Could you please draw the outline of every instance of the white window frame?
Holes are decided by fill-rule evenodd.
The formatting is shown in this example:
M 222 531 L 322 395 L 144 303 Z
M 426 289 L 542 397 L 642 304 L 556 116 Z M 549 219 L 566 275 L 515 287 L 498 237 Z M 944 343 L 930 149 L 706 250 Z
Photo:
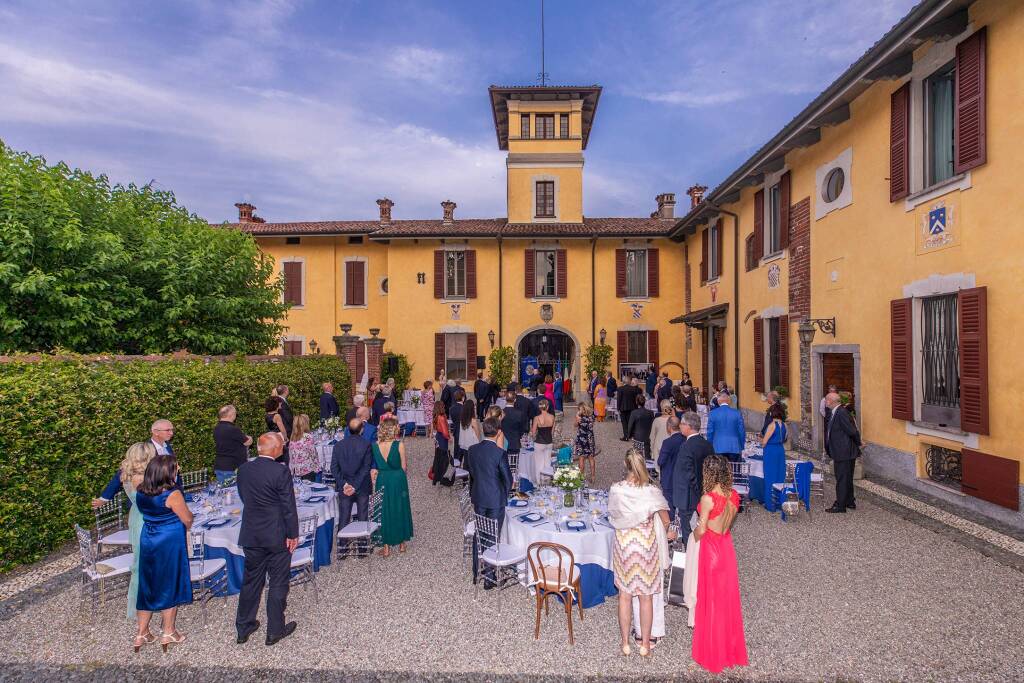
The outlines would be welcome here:
M 443 277 L 443 287 L 444 301 L 453 301 L 462 302 L 468 300 L 467 292 L 468 282 L 468 275 L 466 265 L 466 254 L 467 248 L 462 245 L 455 247 L 449 247 L 446 245 L 444 252 L 445 259 Z M 454 252 L 460 252 L 463 254 L 462 263 L 463 267 L 462 272 L 462 278 L 463 290 L 462 294 L 450 293 L 448 289 L 448 257 Z M 458 283 L 458 274 L 456 271 L 456 286 Z
M 771 199 L 772 191 L 778 189 L 780 203 L 779 208 L 779 219 L 776 223 L 778 230 L 778 238 L 781 243 L 781 199 L 781 177 L 789 170 L 785 168 L 777 172 L 766 175 L 762 189 L 764 193 L 763 220 L 763 232 L 762 257 L 759 263 L 761 264 L 781 258 L 786 251 L 781 248 L 772 249 L 772 234 L 773 216 Z
M 343 258 L 342 271 L 342 309 L 368 309 L 368 284 L 369 274 L 368 257 L 362 256 L 351 256 Z M 347 300 L 347 266 L 346 264 L 350 262 L 360 262 L 364 263 L 363 272 L 364 305 L 350 305 L 346 304 Z
M 378 282 L 378 288 L 380 296 L 387 296 L 389 288 L 389 277 L 386 275 L 379 277 Z
M 631 245 L 628 244 L 624 246 L 625 253 L 626 283 L 626 300 L 645 300 L 649 299 L 649 256 L 647 246 Z M 629 275 L 629 253 L 630 251 L 643 252 L 644 267 L 642 280 L 643 284 L 643 294 L 630 293 L 629 288 L 629 284 L 630 280 Z
M 279 260 L 280 266 L 280 276 L 284 279 L 284 263 L 301 263 L 301 304 L 291 306 L 290 310 L 304 310 L 307 302 L 306 283 L 307 266 L 305 257 L 284 257 Z M 284 301 L 284 291 L 281 295 L 282 304 Z
M 830 213 L 846 207 L 852 204 L 852 169 L 853 151 L 852 147 L 848 147 L 835 158 L 817 168 L 815 174 L 815 184 L 818 193 L 814 203 L 815 209 L 815 220 L 820 220 Z M 825 200 L 825 185 L 832 170 L 840 168 L 844 174 L 844 184 L 840 194 L 831 202 Z

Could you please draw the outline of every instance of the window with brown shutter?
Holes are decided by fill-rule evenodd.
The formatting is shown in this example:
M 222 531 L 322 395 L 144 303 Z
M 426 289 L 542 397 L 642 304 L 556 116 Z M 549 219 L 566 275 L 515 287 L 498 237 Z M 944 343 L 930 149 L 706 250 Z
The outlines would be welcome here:
M 791 193 L 791 173 L 787 170 L 782 176 L 779 183 L 779 198 L 780 202 L 779 211 L 779 249 L 783 250 L 787 249 L 790 243 L 790 215 Z
M 620 366 L 627 362 L 628 342 L 628 335 L 626 331 L 619 330 L 616 335 L 616 354 L 617 364 Z
M 555 298 L 558 294 L 558 261 L 557 250 L 551 249 L 541 249 L 539 250 L 531 250 L 534 256 L 533 261 L 534 284 L 533 289 L 534 296 L 538 298 Z
M 466 360 L 466 376 L 467 380 L 475 380 L 477 376 L 477 369 L 476 365 L 477 355 L 477 333 L 468 333 L 466 336 L 466 347 L 467 351 Z
M 764 255 L 764 203 L 765 195 L 763 189 L 757 191 L 754 196 L 754 253 L 753 257 L 755 264 L 759 264 Z
M 987 454 L 964 447 L 961 452 L 961 469 L 962 473 L 961 492 L 1012 510 L 1019 510 L 1019 496 L 1018 483 L 1020 479 L 1020 461 Z
M 958 294 L 959 339 L 960 408 L 961 427 L 964 431 L 979 434 L 989 434 L 987 315 L 987 287 L 960 290 Z
M 526 249 L 525 254 L 524 279 L 525 279 L 525 297 L 532 300 L 536 295 L 536 261 L 535 263 L 536 253 L 534 249 Z
M 754 234 L 750 233 L 746 238 L 745 243 L 745 248 L 746 270 L 748 272 L 752 270 L 757 266 L 754 257 Z
M 345 264 L 345 306 L 366 306 L 365 285 L 365 262 L 357 261 L 347 261 Z
M 723 255 L 724 251 L 723 244 L 723 236 L 724 232 L 721 218 L 715 222 L 714 228 L 715 238 L 714 278 L 720 277 L 723 271 Z
M 986 27 L 982 28 L 956 46 L 956 58 L 954 124 L 954 172 L 961 173 L 984 164 L 987 158 L 986 137 Z
M 914 420 L 914 396 L 912 319 L 913 301 L 910 297 L 891 301 L 891 392 L 892 414 L 893 419 Z
M 477 269 L 476 250 L 468 249 L 464 251 L 465 257 L 465 296 L 470 299 L 477 298 Z
M 616 249 L 615 254 L 615 264 L 616 298 L 625 298 L 627 294 L 626 273 L 626 249 Z
M 303 262 L 288 261 L 283 263 L 284 287 L 284 303 L 294 306 L 303 306 L 302 290 Z
M 789 317 L 784 315 L 778 317 L 778 370 L 779 384 L 787 388 L 791 388 L 790 381 L 789 354 Z
M 303 355 L 303 341 L 287 340 L 283 342 L 283 354 L 286 356 L 299 356 Z
M 659 332 L 656 330 L 651 330 L 647 332 L 647 362 L 653 365 L 656 372 L 660 366 L 659 351 Z
M 890 189 L 890 201 L 894 202 L 909 195 L 909 175 L 910 153 L 909 137 L 910 123 L 910 81 L 892 93 L 890 109 L 890 167 L 889 171 Z
M 753 323 L 753 347 L 752 345 L 754 360 L 754 386 L 756 392 L 765 393 L 764 370 L 763 324 L 762 318 L 754 318 Z
M 434 298 L 439 299 L 444 299 L 445 271 L 445 254 L 444 250 L 434 250 Z
M 647 250 L 647 297 L 658 297 L 660 294 L 660 275 L 659 252 L 658 248 L 651 248 Z
M 627 349 L 626 358 L 627 363 L 634 365 L 643 365 L 649 362 L 649 356 L 648 337 L 646 331 L 628 331 L 626 334 L 627 341 L 626 345 Z
M 714 354 L 715 356 L 715 380 L 725 380 L 725 374 L 724 334 L 722 328 L 715 328 L 714 338 L 715 348 Z
M 708 273 L 709 241 L 709 230 L 705 229 L 701 234 L 701 246 L 702 256 L 700 270 L 701 284 L 704 285 L 708 280 Z
M 535 186 L 536 203 L 535 210 L 536 210 L 535 217 L 542 218 L 551 218 L 555 217 L 555 185 L 554 181 L 536 181 Z
M 559 298 L 565 298 L 567 295 L 567 251 L 559 248 L 556 252 L 556 296 Z

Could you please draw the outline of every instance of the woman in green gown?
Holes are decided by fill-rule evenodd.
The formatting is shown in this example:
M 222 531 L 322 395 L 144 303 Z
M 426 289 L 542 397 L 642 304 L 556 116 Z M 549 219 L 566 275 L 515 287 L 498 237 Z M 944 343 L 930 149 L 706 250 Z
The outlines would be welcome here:
M 378 427 L 378 442 L 372 445 L 374 468 L 371 472 L 375 491 L 384 490 L 382 506 L 380 535 L 384 547 L 379 553 L 385 557 L 390 554 L 390 548 L 397 545 L 399 552 L 405 552 L 405 543 L 413 537 L 413 527 L 407 476 L 407 463 L 404 445 L 398 440 L 399 426 L 396 417 L 382 419 Z

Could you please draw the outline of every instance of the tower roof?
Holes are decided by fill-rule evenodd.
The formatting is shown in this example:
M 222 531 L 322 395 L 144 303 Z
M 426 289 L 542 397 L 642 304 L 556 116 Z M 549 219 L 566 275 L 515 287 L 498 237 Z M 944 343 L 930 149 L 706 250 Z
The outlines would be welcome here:
M 582 147 L 586 148 L 602 87 L 597 85 L 583 86 L 562 85 L 550 86 L 503 86 L 493 85 L 488 89 L 500 150 L 508 150 L 509 126 L 508 100 L 533 101 L 557 101 L 582 100 Z

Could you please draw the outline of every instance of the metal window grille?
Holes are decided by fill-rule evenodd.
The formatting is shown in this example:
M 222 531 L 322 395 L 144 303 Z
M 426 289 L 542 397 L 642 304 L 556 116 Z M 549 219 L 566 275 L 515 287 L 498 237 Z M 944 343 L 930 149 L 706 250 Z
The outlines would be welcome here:
M 951 485 L 959 488 L 962 480 L 962 464 L 960 452 L 936 446 L 929 446 L 926 452 L 926 472 L 929 479 L 947 485 Z
M 647 331 L 631 331 L 627 333 L 627 362 L 631 364 L 647 364 L 648 345 Z
M 953 294 L 922 299 L 922 363 L 924 404 L 946 408 L 958 408 L 960 402 L 958 321 L 957 296 Z

